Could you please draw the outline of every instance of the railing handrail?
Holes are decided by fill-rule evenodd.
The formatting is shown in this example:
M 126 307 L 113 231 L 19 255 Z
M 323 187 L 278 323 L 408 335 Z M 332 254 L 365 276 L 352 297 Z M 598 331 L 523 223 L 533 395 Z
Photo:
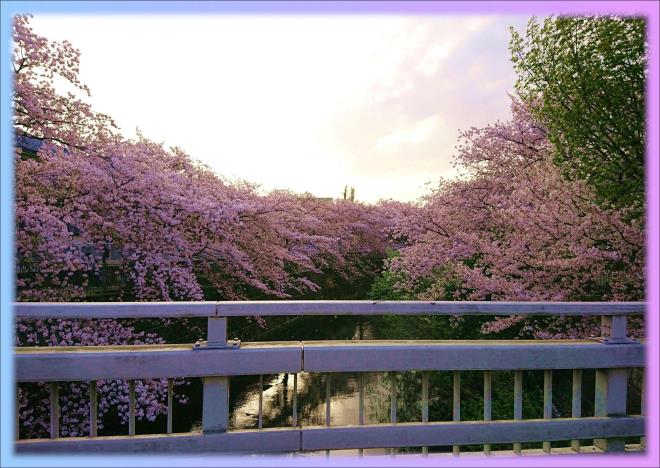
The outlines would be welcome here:
M 208 301 L 186 302 L 13 302 L 15 318 L 98 318 L 143 318 L 265 316 L 318 315 L 538 315 L 581 316 L 645 315 L 646 302 L 590 302 L 506 301 L 383 301 L 361 300 L 284 300 L 280 301 Z
M 200 352 L 194 350 L 191 345 L 81 346 L 15 348 L 16 380 L 20 382 L 35 382 L 148 379 L 203 377 L 210 375 L 234 376 L 302 372 L 379 372 L 383 371 L 404 372 L 409 370 L 426 371 L 475 371 L 480 370 L 503 371 L 521 370 L 606 369 L 639 367 L 644 365 L 645 345 L 641 342 L 620 346 L 608 346 L 593 340 L 452 340 L 436 341 L 356 340 L 352 341 L 305 341 L 241 343 L 241 349 L 211 349 Z

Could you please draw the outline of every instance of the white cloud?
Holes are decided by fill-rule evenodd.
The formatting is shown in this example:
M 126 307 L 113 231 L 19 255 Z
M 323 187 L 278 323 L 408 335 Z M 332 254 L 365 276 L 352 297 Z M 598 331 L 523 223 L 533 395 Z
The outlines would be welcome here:
M 418 66 L 418 70 L 425 76 L 430 76 L 436 72 L 442 61 L 447 58 L 458 43 L 458 39 L 455 38 L 451 39 L 446 39 L 445 41 L 434 44 L 422 58 Z
M 434 115 L 410 124 L 405 124 L 392 132 L 378 139 L 376 143 L 376 148 L 380 151 L 390 151 L 398 147 L 406 145 L 409 146 L 414 146 L 428 139 L 432 134 L 440 125 L 440 115 Z M 414 150 L 414 148 L 406 148 L 409 150 Z
M 146 137 L 180 147 L 221 174 L 261 182 L 265 189 L 284 188 L 327 196 L 339 195 L 345 183 L 356 185 L 359 199 L 371 201 L 396 193 L 397 198 L 411 200 L 420 193 L 419 184 L 436 179 L 448 170 L 458 129 L 489 122 L 508 116 L 507 93 L 515 81 L 508 60 L 508 24 L 524 25 L 525 19 L 463 16 L 306 16 L 131 16 L 109 15 L 105 16 L 36 16 L 32 21 L 36 32 L 57 40 L 67 39 L 81 50 L 81 80 L 91 87 L 93 107 L 114 117 L 128 136 L 138 126 Z

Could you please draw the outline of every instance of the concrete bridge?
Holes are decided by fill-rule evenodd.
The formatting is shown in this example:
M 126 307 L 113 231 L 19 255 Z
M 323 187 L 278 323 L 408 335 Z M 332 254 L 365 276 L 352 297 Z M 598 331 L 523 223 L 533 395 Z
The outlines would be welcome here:
M 627 338 L 626 325 L 628 315 L 644 315 L 645 303 L 634 302 L 476 302 L 372 301 L 246 301 L 238 302 L 97 303 L 15 303 L 16 318 L 161 318 L 206 317 L 208 321 L 208 340 L 196 344 L 78 347 L 36 347 L 15 349 L 16 382 L 50 382 L 50 439 L 16 440 L 17 452 L 46 453 L 103 452 L 153 452 L 282 453 L 379 448 L 421 447 L 428 456 L 428 446 L 454 446 L 453 455 L 463 455 L 460 445 L 483 445 L 483 455 L 511 455 L 613 452 L 644 449 L 643 395 L 641 416 L 626 413 L 628 369 L 644 367 L 644 343 Z M 326 315 L 526 315 L 601 316 L 602 337 L 579 340 L 379 341 L 303 341 L 243 343 L 227 339 L 227 317 L 245 316 Z M 304 426 L 299 423 L 297 401 L 297 377 L 300 372 L 361 372 L 422 370 L 421 423 L 397 423 L 396 388 L 392 385 L 390 424 L 365 424 L 364 386 L 359 387 L 358 426 L 330 426 L 330 401 L 327 397 L 325 426 Z M 259 405 L 259 430 L 228 430 L 230 376 L 293 373 L 294 381 L 291 427 L 262 429 L 262 404 Z M 135 380 L 169 378 L 167 426 L 166 434 L 135 435 Z M 129 434 L 125 436 L 97 436 L 97 380 L 118 379 L 129 381 Z M 86 437 L 59 437 L 59 381 L 90 381 L 90 434 Z M 202 431 L 172 434 L 172 378 L 202 377 L 203 383 Z M 453 371 L 453 421 L 429 422 L 429 384 L 427 371 Z M 461 371 L 483 371 L 483 421 L 460 421 Z M 513 420 L 492 420 L 491 371 L 512 371 L 514 375 Z M 544 370 L 543 419 L 523 419 L 523 370 Z M 572 370 L 572 417 L 552 419 L 552 372 L 561 369 Z M 596 369 L 594 417 L 582 417 L 582 370 Z M 491 450 L 491 444 L 513 444 L 513 451 L 500 453 Z M 543 442 L 543 450 L 522 450 L 521 443 Z M 570 447 L 551 447 L 554 441 L 572 441 Z M 625 439 L 640 437 L 640 444 L 626 445 Z M 579 440 L 594 439 L 594 445 L 580 446 Z

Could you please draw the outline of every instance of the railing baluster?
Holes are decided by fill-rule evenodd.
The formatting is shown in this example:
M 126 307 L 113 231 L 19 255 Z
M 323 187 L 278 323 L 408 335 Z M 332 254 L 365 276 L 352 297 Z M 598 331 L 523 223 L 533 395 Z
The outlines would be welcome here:
M 279 405 L 280 409 L 285 407 L 285 392 L 288 392 L 288 373 L 284 373 L 284 374 L 281 381 L 282 391 L 278 392 Z M 286 403 L 288 404 L 288 397 Z
M 483 375 L 484 381 L 484 421 L 490 421 L 492 417 L 492 391 L 491 387 L 492 381 L 491 371 L 484 371 Z M 491 444 L 484 444 L 484 454 L 488 456 L 491 454 Z
M 258 428 L 261 429 L 263 428 L 263 375 L 259 375 L 259 391 L 258 414 Z
M 172 433 L 173 419 L 173 380 L 168 378 L 167 385 L 167 433 L 170 434 Z
M 365 402 L 364 395 L 365 391 L 364 384 L 364 372 L 359 372 L 358 389 L 358 421 L 359 425 L 365 425 Z M 363 455 L 363 449 L 358 449 L 358 454 L 361 458 Z
M 129 392 L 129 436 L 135 436 L 135 380 L 128 380 Z
M 429 399 L 428 386 L 429 382 L 428 377 L 428 372 L 422 372 L 422 423 L 428 423 L 429 419 Z M 422 453 L 424 456 L 428 456 L 428 447 L 424 446 L 422 449 Z
M 523 408 L 522 404 L 523 400 L 523 375 L 521 370 L 515 370 L 514 373 L 514 420 L 523 420 Z M 514 453 L 517 455 L 521 455 L 521 447 L 522 447 L 520 443 L 514 443 L 513 446 Z
M 359 425 L 365 425 L 365 390 L 364 373 L 360 372 L 359 376 L 358 387 L 358 394 L 359 398 L 358 405 L 358 421 Z
M 90 384 L 90 437 L 97 437 L 97 431 L 98 425 L 97 421 L 98 413 L 97 382 L 96 381 L 91 381 Z
M 15 440 L 20 440 L 20 406 L 19 387 L 17 384 L 15 387 Z
M 390 420 L 392 424 L 396 424 L 397 420 L 397 397 L 396 372 L 390 372 Z M 389 451 L 391 456 L 394 456 L 396 452 L 396 448 L 390 448 Z
M 397 399 L 396 376 L 394 372 L 391 372 L 390 375 L 390 417 L 391 423 L 395 424 L 397 421 Z
M 640 406 L 640 415 L 646 417 L 646 403 L 645 398 L 646 394 L 645 385 L 646 381 L 645 374 L 645 369 L 641 369 L 641 380 L 640 399 L 641 397 Z M 644 448 L 646 448 L 646 436 L 640 438 L 640 445 Z
M 51 382 L 50 385 L 50 438 L 53 439 L 59 438 L 59 422 L 60 416 L 59 393 L 59 386 L 57 382 Z
M 573 369 L 572 388 L 572 405 L 571 418 L 581 418 L 581 404 L 582 382 L 582 369 Z M 578 453 L 580 452 L 580 440 L 576 439 L 571 441 L 571 446 L 574 451 Z
M 461 420 L 460 409 L 460 395 L 461 391 L 460 388 L 461 384 L 460 375 L 460 371 L 454 371 L 453 374 L 453 421 L 457 422 Z M 453 449 L 453 455 L 458 456 L 460 452 L 460 446 L 454 444 Z
M 292 414 L 292 424 L 295 428 L 298 424 L 298 420 L 297 399 L 297 373 L 293 373 L 293 396 L 292 401 L 293 399 L 292 407 L 293 405 Z
M 327 373 L 326 386 L 326 413 L 325 418 L 326 426 L 331 426 L 331 373 Z
M 327 373 L 326 388 L 326 426 L 330 427 L 331 423 L 331 373 Z M 330 451 L 326 449 L 325 455 L 329 458 Z
M 544 370 L 544 396 L 543 415 L 544 419 L 552 419 L 552 380 L 553 374 L 552 370 Z M 543 441 L 543 451 L 549 454 L 551 453 L 551 441 Z

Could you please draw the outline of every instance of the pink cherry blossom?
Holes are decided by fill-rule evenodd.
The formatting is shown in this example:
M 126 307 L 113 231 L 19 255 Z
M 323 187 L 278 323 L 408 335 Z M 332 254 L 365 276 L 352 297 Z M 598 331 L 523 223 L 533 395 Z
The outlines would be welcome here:
M 79 80 L 79 52 L 66 42 L 56 43 L 34 34 L 25 15 L 16 17 L 14 25 L 14 127 L 17 134 L 43 140 L 35 159 L 18 150 L 16 156 L 16 247 L 17 301 L 87 301 L 91 280 L 107 271 L 110 250 L 121 251 L 121 263 L 115 267 L 125 284 L 118 300 L 157 301 L 202 300 L 210 290 L 215 298 L 235 300 L 256 297 L 284 298 L 319 289 L 311 276 L 332 271 L 348 276 L 365 272 L 364 255 L 385 256 L 387 215 L 391 208 L 344 201 L 322 201 L 310 195 L 279 191 L 263 195 L 257 186 L 246 181 L 227 181 L 177 148 L 166 148 L 145 138 L 125 139 L 109 117 L 93 111 L 79 96 L 57 94 L 52 82 L 57 75 L 83 96 L 90 92 Z M 61 320 L 27 321 L 17 323 L 17 346 L 67 346 L 154 343 L 164 342 L 157 334 L 136 332 L 133 325 L 120 321 Z M 62 435 L 83 435 L 89 423 L 85 403 L 87 384 L 71 384 L 63 395 Z M 165 384 L 159 380 L 138 385 L 138 418 L 152 419 L 164 411 Z M 45 393 L 20 391 L 22 425 L 28 437 L 44 426 L 47 416 L 39 412 Z M 127 383 L 107 382 L 99 386 L 99 407 L 102 415 L 118 404 L 122 420 L 127 421 Z
M 598 300 L 605 301 L 644 300 L 644 234 L 642 225 L 625 211 L 597 204 L 595 195 L 585 182 L 565 180 L 552 160 L 553 152 L 544 129 L 533 120 L 526 106 L 513 98 L 512 121 L 466 131 L 462 135 L 455 162 L 462 175 L 460 180 L 443 181 L 425 197 L 413 213 L 398 220 L 391 232 L 405 241 L 399 256 L 390 262 L 390 270 L 403 274 L 399 287 L 425 300 L 470 300 L 565 301 Z M 535 336 L 588 336 L 597 332 L 597 321 L 564 322 L 552 332 L 550 323 L 544 322 L 542 329 L 534 329 Z M 497 319 L 483 328 L 486 333 L 499 332 L 523 320 L 522 316 Z

